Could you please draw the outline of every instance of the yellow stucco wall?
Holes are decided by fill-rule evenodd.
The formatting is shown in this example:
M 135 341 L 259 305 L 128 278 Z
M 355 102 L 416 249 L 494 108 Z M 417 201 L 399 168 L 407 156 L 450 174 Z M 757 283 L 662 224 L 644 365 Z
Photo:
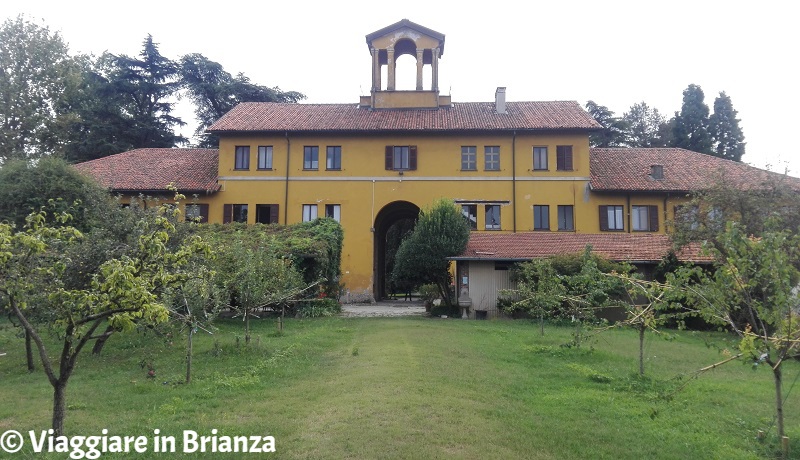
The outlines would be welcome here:
M 220 143 L 219 192 L 197 200 L 209 204 L 209 222 L 222 222 L 224 204 L 249 204 L 248 223 L 255 223 L 255 204 L 278 204 L 280 224 L 301 222 L 303 204 L 317 204 L 319 217 L 325 215 L 325 204 L 339 204 L 345 236 L 342 260 L 343 282 L 353 295 L 371 293 L 373 282 L 373 245 L 375 217 L 384 206 L 395 201 L 408 201 L 422 208 L 441 197 L 478 204 L 478 231 L 485 231 L 484 213 L 486 202 L 501 204 L 501 231 L 508 232 L 515 231 L 533 231 L 533 205 L 550 205 L 551 231 L 557 231 L 557 205 L 574 205 L 575 231 L 579 233 L 599 233 L 599 206 L 613 204 L 628 205 L 656 205 L 661 213 L 659 232 L 664 232 L 665 195 L 633 195 L 599 194 L 589 190 L 589 147 L 587 134 L 556 133 L 544 135 L 502 133 L 482 135 L 441 135 L 301 136 L 297 135 L 281 136 L 225 136 Z M 416 145 L 418 153 L 418 170 L 402 172 L 385 170 L 385 149 L 386 145 Z M 572 171 L 556 171 L 556 149 L 558 145 L 572 145 L 574 167 Z M 500 146 L 500 170 L 484 171 L 484 146 Z M 461 146 L 476 146 L 477 171 L 461 171 Z M 319 146 L 319 169 L 311 171 L 303 169 L 303 146 Z M 341 146 L 341 171 L 325 170 L 326 146 Z M 273 147 L 273 169 L 268 171 L 256 170 L 259 145 Z M 533 171 L 533 146 L 548 146 L 548 171 Z M 250 146 L 250 170 L 234 170 L 235 146 Z M 682 200 L 679 196 L 667 199 L 667 218 L 671 219 L 674 206 Z M 626 232 L 630 224 L 626 215 Z M 288 169 L 288 201 L 286 181 Z M 290 152 L 287 168 L 287 148 Z

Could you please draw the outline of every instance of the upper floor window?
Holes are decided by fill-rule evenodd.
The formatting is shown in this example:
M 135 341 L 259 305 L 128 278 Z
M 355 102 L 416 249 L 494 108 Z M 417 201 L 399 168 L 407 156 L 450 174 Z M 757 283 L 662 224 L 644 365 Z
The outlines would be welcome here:
M 563 231 L 574 231 L 574 207 L 571 205 L 558 205 L 558 230 Z
M 548 170 L 548 150 L 546 146 L 544 147 L 533 147 L 533 170 Z
M 557 146 L 557 170 L 566 171 L 573 171 L 573 157 L 572 146 Z
M 472 171 L 477 169 L 476 146 L 461 146 L 461 170 Z
M 600 212 L 600 231 L 624 231 L 624 207 L 620 205 L 599 206 Z
M 273 146 L 258 146 L 258 170 L 271 170 L 273 167 Z
M 256 223 L 269 224 L 274 224 L 278 223 L 279 209 L 279 204 L 256 204 Z
M 461 206 L 462 214 L 466 220 L 471 230 L 477 230 L 477 205 L 471 204 L 466 204 Z
M 485 230 L 501 230 L 500 209 L 500 205 L 486 205 L 485 210 Z
M 341 146 L 328 146 L 326 154 L 326 170 L 341 170 Z
M 417 146 L 386 146 L 385 151 L 385 170 L 397 170 L 401 171 L 406 170 L 417 170 Z
M 234 222 L 247 223 L 248 217 L 248 204 L 224 204 L 223 209 L 223 223 L 229 223 Z
M 304 158 L 303 169 L 308 170 L 318 170 L 319 166 L 319 146 L 304 146 Z
M 341 222 L 341 205 L 337 204 L 325 204 L 325 217 L 333 219 L 337 222 Z
M 635 231 L 647 231 L 654 232 L 658 231 L 659 226 L 658 221 L 658 206 L 637 205 L 631 206 L 631 228 Z
M 317 219 L 318 207 L 316 204 L 304 204 L 302 208 L 303 215 L 302 218 L 303 222 L 309 222 Z
M 500 146 L 485 146 L 484 150 L 485 152 L 485 170 L 490 171 L 495 171 L 500 170 Z
M 235 146 L 235 169 L 240 170 L 249 170 L 250 150 L 250 146 Z
M 674 209 L 674 219 L 677 224 L 685 228 L 692 230 L 697 230 L 700 226 L 700 208 L 696 205 L 676 205 Z
M 534 213 L 534 230 L 550 230 L 549 217 L 549 205 L 534 205 L 533 209 Z

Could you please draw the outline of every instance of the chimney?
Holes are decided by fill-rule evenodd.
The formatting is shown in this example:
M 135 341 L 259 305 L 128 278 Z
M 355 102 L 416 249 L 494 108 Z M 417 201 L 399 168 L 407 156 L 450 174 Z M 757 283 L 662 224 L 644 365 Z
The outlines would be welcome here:
M 497 114 L 506 114 L 506 99 L 505 97 L 506 87 L 497 87 L 495 95 L 495 105 Z

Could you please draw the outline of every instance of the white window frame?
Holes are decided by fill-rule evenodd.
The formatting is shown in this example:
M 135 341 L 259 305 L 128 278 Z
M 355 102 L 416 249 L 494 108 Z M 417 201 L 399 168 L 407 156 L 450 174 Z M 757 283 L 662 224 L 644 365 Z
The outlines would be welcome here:
M 271 170 L 273 167 L 273 146 L 258 146 L 258 162 L 257 166 L 259 170 Z
M 461 146 L 461 171 L 477 171 L 477 146 Z
M 303 212 L 302 222 L 309 222 L 314 220 L 318 218 L 318 204 L 304 204 L 302 208 Z
M 631 208 L 631 229 L 634 231 L 650 231 L 650 225 L 649 206 L 645 205 L 632 205 Z
M 608 231 L 624 231 L 624 207 L 621 205 L 607 205 L 606 207 L 608 223 Z
M 533 170 L 537 170 L 544 171 L 548 170 L 548 148 L 545 146 L 533 146 Z
M 325 213 L 326 217 L 332 218 L 337 222 L 341 222 L 341 204 L 325 204 Z M 330 209 L 332 212 L 328 213 Z
M 485 146 L 484 149 L 485 163 L 484 167 L 486 171 L 500 171 L 500 146 Z

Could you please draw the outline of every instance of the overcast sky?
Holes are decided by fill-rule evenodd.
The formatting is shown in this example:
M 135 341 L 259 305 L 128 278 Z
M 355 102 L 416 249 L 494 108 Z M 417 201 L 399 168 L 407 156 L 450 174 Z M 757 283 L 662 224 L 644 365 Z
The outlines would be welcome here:
M 702 87 L 709 108 L 721 90 L 729 94 L 738 113 L 747 143 L 745 162 L 800 177 L 795 115 L 800 103 L 797 89 L 800 30 L 796 23 L 799 7 L 791 1 L 761 2 L 693 0 L 649 1 L 446 2 L 420 1 L 383 2 L 341 1 L 190 2 L 141 0 L 134 2 L 39 0 L 6 0 L 0 7 L 0 17 L 14 17 L 21 13 L 61 33 L 73 53 L 138 54 L 146 34 L 151 34 L 165 56 L 175 59 L 184 54 L 198 52 L 219 63 L 230 73 L 242 72 L 256 83 L 304 93 L 309 103 L 357 103 L 360 95 L 369 93 L 371 82 L 371 60 L 364 36 L 405 18 L 446 35 L 439 80 L 442 94 L 451 94 L 454 102 L 493 101 L 496 86 L 506 86 L 508 101 L 545 100 L 574 100 L 583 105 L 590 99 L 622 115 L 632 104 L 644 101 L 668 117 L 681 108 L 682 92 L 691 82 Z M 188 119 L 192 112 L 183 107 L 181 115 Z M 193 127 L 183 130 L 189 136 Z

